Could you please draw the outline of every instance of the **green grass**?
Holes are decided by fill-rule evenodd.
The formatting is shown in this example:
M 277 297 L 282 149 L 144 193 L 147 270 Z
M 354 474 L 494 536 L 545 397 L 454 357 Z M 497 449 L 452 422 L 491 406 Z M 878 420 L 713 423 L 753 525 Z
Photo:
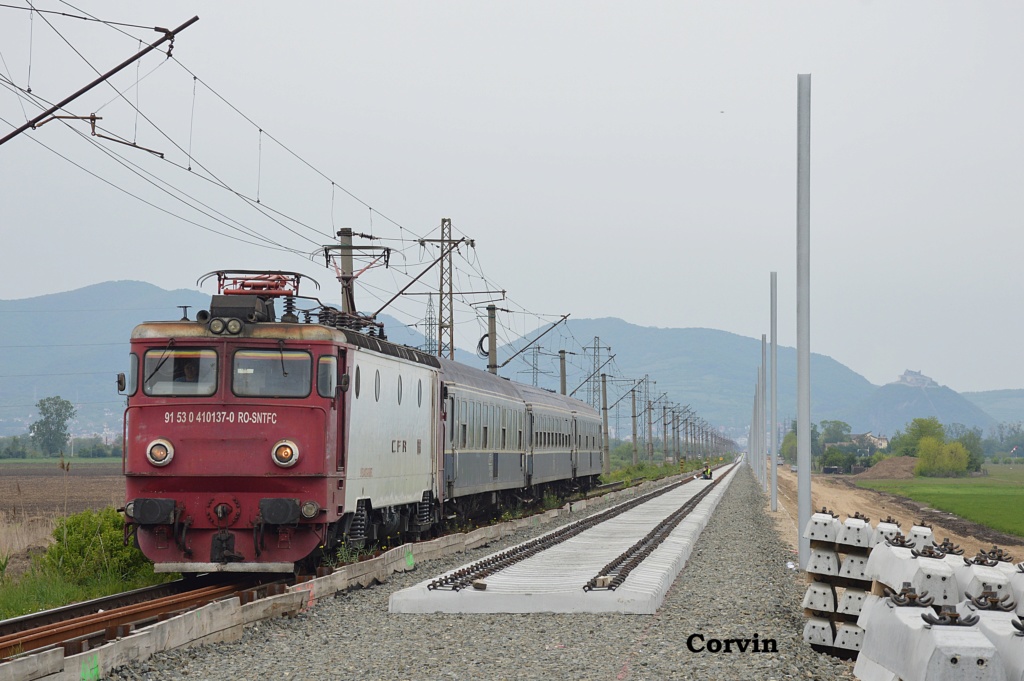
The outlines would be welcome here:
M 0 589 L 0 620 L 11 618 L 40 611 L 168 581 L 168 576 L 161 574 L 123 580 L 117 575 L 99 574 L 87 584 L 76 583 L 55 571 L 37 567 L 13 580 L 8 580 Z
M 627 485 L 640 480 L 655 480 L 680 473 L 681 471 L 679 464 L 656 464 L 648 462 L 641 462 L 636 465 L 630 464 L 614 470 L 607 476 L 602 475 L 600 479 L 603 484 L 621 481 L 625 481 Z M 693 471 L 703 467 L 703 461 L 689 460 L 684 462 L 685 471 Z
M 989 471 L 989 476 L 972 478 L 917 478 L 910 480 L 874 480 L 858 481 L 858 486 L 907 497 L 987 526 L 995 530 L 1024 537 L 1024 515 L 1020 511 L 1024 498 L 1024 465 L 989 464 L 983 467 Z

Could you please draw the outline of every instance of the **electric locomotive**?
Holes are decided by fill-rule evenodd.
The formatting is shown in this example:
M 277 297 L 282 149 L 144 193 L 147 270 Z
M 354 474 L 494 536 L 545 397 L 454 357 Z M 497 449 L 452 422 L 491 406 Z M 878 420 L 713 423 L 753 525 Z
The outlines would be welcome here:
M 597 414 L 589 405 L 387 341 L 381 327 L 345 313 L 298 294 L 302 274 L 253 271 L 216 272 L 218 292 L 194 320 L 143 322 L 132 331 L 129 375 L 118 380 L 128 400 L 124 421 L 124 452 L 126 540 L 134 539 L 160 572 L 288 572 L 333 550 L 342 542 L 359 547 L 387 538 L 396 542 L 436 532 L 447 519 L 498 511 L 502 505 L 539 498 L 546 490 L 588 489 L 601 472 L 601 432 Z M 300 301 L 314 301 L 314 309 L 298 310 Z

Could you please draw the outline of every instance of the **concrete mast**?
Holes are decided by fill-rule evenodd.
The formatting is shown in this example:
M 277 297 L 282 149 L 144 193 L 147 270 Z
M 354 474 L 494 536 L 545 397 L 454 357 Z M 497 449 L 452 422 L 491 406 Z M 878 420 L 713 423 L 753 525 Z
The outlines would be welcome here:
M 810 477 L 811 455 L 810 424 L 810 211 L 809 189 L 810 185 L 810 132 L 811 74 L 798 74 L 798 145 L 797 206 L 797 367 L 798 398 L 797 402 L 798 530 L 799 560 L 801 569 L 806 569 L 810 552 L 810 540 L 803 537 L 803 530 L 811 518 L 811 481 Z
M 770 465 L 771 471 L 771 512 L 777 511 L 777 474 L 778 440 L 777 417 L 777 272 L 771 272 L 770 284 L 771 292 L 771 350 L 770 367 L 771 375 L 770 382 L 771 388 L 769 430 Z

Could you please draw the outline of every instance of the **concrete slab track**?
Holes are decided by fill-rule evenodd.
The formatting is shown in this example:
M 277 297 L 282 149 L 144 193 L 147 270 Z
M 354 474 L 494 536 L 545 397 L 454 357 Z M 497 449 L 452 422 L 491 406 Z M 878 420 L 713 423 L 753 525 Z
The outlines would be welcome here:
M 614 612 L 636 614 L 654 614 L 662 603 L 669 588 L 688 558 L 693 546 L 738 469 L 734 466 L 723 480 L 628 577 L 617 590 L 583 590 L 583 586 L 607 564 L 642 538 L 662 520 L 712 483 L 695 480 L 555 546 L 486 578 L 486 589 L 427 590 L 434 577 L 390 596 L 389 609 L 391 613 L 445 613 Z

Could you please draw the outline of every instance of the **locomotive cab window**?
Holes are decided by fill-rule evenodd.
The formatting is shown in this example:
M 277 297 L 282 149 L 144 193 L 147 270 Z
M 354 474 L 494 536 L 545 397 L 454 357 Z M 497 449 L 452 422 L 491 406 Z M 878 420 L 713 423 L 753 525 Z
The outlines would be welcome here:
M 336 395 L 337 383 L 337 359 L 332 356 L 321 356 L 318 361 L 317 385 L 318 393 L 321 397 L 332 398 Z
M 215 394 L 217 387 L 217 354 L 213 349 L 183 348 L 175 349 L 165 348 L 148 350 L 144 355 L 143 366 L 143 390 L 146 395 L 155 396 L 209 396 Z
M 311 355 L 305 351 L 277 349 L 259 350 L 239 350 L 234 356 L 232 371 L 232 389 L 235 394 L 241 396 L 268 397 L 307 397 L 311 390 Z

